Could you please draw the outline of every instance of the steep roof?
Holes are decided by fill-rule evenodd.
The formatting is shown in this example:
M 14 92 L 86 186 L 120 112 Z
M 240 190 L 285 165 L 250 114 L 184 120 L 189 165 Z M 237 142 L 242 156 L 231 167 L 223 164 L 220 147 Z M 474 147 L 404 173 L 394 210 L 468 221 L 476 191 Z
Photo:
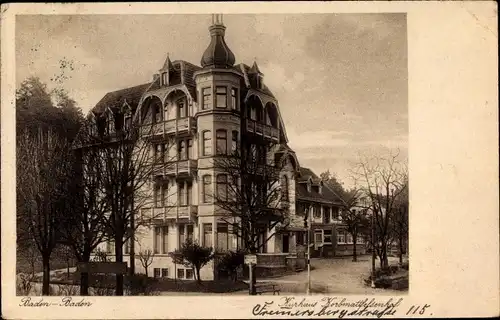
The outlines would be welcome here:
M 340 204 L 341 202 L 338 196 L 329 188 L 325 185 L 322 186 L 322 191 L 323 192 L 319 193 L 316 188 L 311 188 L 311 192 L 307 190 L 307 181 L 310 177 L 313 181 L 313 185 L 317 185 L 322 181 L 310 168 L 300 167 L 299 172 L 299 176 L 297 180 L 296 187 L 296 196 L 298 200 L 302 200 L 306 201 L 328 203 L 336 203 Z
M 103 113 L 106 109 L 108 107 L 112 109 L 120 108 L 126 100 L 134 112 L 142 96 L 147 89 L 151 83 L 143 84 L 127 88 L 109 92 L 100 100 L 92 110 L 94 113 L 99 114 Z

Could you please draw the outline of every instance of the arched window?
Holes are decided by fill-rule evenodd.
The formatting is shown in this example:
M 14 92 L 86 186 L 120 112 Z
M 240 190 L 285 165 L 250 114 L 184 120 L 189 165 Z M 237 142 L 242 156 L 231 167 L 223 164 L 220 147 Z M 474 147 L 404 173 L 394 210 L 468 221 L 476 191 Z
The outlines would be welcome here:
M 216 186 L 217 198 L 218 201 L 223 201 L 223 202 L 227 201 L 228 189 L 228 184 L 227 175 L 225 174 L 220 174 L 218 175 L 217 176 L 217 182 Z
M 289 201 L 289 194 L 288 177 L 285 175 L 284 174 L 281 178 L 281 187 L 282 197 L 282 201 L 287 202 Z
M 219 154 L 227 154 L 227 131 L 223 129 L 220 129 L 216 131 L 216 153 Z
M 231 151 L 232 154 L 235 154 L 237 152 L 238 144 L 238 131 L 232 131 Z
M 211 131 L 204 131 L 202 135 L 203 137 L 202 141 L 203 145 L 202 148 L 204 157 L 205 156 L 210 156 L 212 153 L 212 142 Z
M 209 203 L 212 196 L 212 178 L 210 175 L 207 175 L 203 176 L 203 202 L 205 203 Z

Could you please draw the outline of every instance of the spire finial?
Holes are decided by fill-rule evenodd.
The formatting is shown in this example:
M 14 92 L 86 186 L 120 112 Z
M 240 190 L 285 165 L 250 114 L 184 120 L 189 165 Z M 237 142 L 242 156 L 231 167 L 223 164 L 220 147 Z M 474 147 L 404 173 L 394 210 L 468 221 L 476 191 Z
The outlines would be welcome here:
M 223 15 L 221 14 L 212 14 L 212 24 L 215 25 L 223 25 Z

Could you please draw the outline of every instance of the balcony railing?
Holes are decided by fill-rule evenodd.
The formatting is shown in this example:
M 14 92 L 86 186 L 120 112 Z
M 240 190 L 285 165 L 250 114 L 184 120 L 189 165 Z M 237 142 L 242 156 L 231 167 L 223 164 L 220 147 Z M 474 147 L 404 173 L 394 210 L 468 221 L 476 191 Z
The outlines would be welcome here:
M 141 136 L 150 138 L 163 135 L 182 134 L 187 133 L 193 130 L 196 130 L 196 120 L 192 117 L 185 117 L 187 118 L 173 119 L 151 124 L 145 124 L 141 126 Z
M 197 160 L 187 159 L 189 160 L 181 160 L 173 162 L 169 162 L 157 164 L 154 165 L 154 173 L 157 177 L 158 175 L 165 176 L 171 176 L 188 175 L 190 176 L 196 173 L 197 167 Z
M 179 206 L 150 207 L 142 208 L 141 211 L 141 216 L 142 220 L 150 222 L 154 224 L 163 223 L 169 220 L 176 220 L 185 219 L 189 221 L 193 221 L 196 217 L 198 212 L 198 207 L 195 205 L 183 205 Z
M 254 121 L 256 120 L 247 119 L 246 122 L 246 126 L 247 132 L 254 133 L 254 134 L 262 136 L 269 139 L 278 140 L 279 138 L 279 131 L 278 129 L 268 125 Z

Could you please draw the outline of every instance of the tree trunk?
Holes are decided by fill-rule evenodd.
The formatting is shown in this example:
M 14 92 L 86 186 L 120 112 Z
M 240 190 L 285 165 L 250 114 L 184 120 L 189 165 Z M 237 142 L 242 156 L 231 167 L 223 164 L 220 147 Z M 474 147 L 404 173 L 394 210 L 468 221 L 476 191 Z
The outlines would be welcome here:
M 356 240 L 356 236 L 353 236 L 352 239 L 352 261 L 354 262 L 358 261 L 358 258 L 356 250 L 356 246 L 357 242 Z
M 42 295 L 50 295 L 50 255 L 44 254 L 42 258 L 43 274 L 42 291 Z
M 144 267 L 145 271 L 145 274 L 147 278 L 148 276 L 148 267 Z
M 196 268 L 196 276 L 198 284 L 201 284 L 200 269 L 201 268 Z
M 83 296 L 88 296 L 89 294 L 89 274 L 85 272 L 82 272 L 80 275 L 80 295 Z
M 403 238 L 401 234 L 399 240 L 398 246 L 399 244 L 399 265 L 402 266 L 403 264 Z
M 123 262 L 123 237 L 120 236 L 115 238 L 115 261 L 118 262 Z M 123 296 L 124 290 L 124 275 L 122 274 L 116 274 L 116 288 L 115 295 L 118 296 Z
M 357 262 L 357 233 L 355 232 L 351 235 L 353 235 L 353 257 L 352 261 L 355 262 Z

